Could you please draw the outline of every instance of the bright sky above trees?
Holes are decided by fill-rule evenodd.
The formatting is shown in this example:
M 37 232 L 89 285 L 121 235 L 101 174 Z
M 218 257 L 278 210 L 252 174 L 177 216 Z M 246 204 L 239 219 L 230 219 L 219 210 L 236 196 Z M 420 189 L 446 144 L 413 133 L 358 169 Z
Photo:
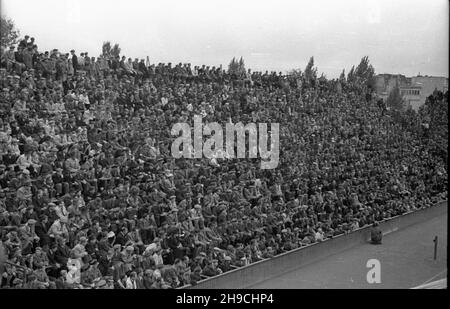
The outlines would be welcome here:
M 329 77 L 338 77 L 344 67 L 347 71 L 367 54 L 377 73 L 401 73 L 409 76 L 419 74 L 448 76 L 448 23 L 449 5 L 447 0 L 316 0 L 312 1 L 286 0 L 131 0 L 124 1 L 112 0 L 1 0 L 3 13 L 14 20 L 22 35 L 34 36 L 41 50 L 56 48 L 66 52 L 73 48 L 79 53 L 87 50 L 91 56 L 100 54 L 103 41 L 118 42 L 125 56 L 144 58 L 148 55 L 151 62 L 190 62 L 194 64 L 221 65 L 226 67 L 233 57 L 243 57 L 247 68 L 283 71 L 296 68 L 304 69 L 311 55 L 320 73 L 324 72 Z

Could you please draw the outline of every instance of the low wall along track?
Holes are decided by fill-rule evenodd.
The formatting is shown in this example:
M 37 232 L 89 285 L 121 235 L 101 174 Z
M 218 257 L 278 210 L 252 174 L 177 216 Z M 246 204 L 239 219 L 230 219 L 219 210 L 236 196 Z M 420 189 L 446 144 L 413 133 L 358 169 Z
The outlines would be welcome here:
M 446 278 L 447 244 L 447 212 L 448 204 L 446 200 L 435 206 L 391 218 L 380 223 L 384 236 L 382 245 L 372 245 L 367 242 L 370 236 L 370 227 L 365 227 L 348 234 L 338 236 L 331 239 L 294 250 L 223 274 L 200 282 L 195 286 L 184 287 L 189 289 L 254 288 L 411 288 L 435 280 Z M 368 284 L 366 277 L 369 270 L 366 264 L 369 259 L 379 259 L 381 266 L 381 283 Z M 439 238 L 437 260 L 433 259 L 434 240 L 435 235 Z

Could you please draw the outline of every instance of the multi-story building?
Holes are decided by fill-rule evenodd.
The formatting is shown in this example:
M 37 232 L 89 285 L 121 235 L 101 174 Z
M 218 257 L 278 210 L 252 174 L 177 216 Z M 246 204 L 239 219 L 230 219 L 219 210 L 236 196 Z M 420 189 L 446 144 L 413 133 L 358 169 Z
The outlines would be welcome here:
M 412 84 L 421 88 L 421 100 L 424 104 L 426 99 L 429 96 L 436 90 L 444 92 L 448 91 L 448 78 L 444 77 L 428 76 L 415 76 L 417 77 L 412 77 Z
M 392 89 L 396 87 L 407 86 L 408 82 L 407 78 L 403 75 L 397 74 L 396 75 L 392 74 L 380 74 L 375 76 L 376 86 L 376 92 L 379 96 L 385 100 L 386 100 L 390 93 Z
M 422 88 L 419 86 L 400 86 L 399 89 L 402 96 L 406 104 L 406 106 L 415 110 L 418 110 L 422 104 L 424 104 L 425 100 L 422 100 Z
M 444 77 L 428 76 L 417 76 L 409 78 L 399 74 L 396 75 L 392 74 L 380 74 L 375 77 L 376 83 L 376 92 L 379 97 L 386 100 L 393 88 L 398 87 L 407 105 L 414 110 L 418 110 L 425 102 L 427 97 L 431 95 L 436 90 L 444 92 L 448 90 L 448 78 Z

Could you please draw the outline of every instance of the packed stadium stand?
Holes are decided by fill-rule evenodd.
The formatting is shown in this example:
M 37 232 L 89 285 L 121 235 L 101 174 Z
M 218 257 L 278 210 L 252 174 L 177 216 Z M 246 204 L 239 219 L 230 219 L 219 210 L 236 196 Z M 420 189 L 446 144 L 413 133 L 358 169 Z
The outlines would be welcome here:
M 447 197 L 448 93 L 435 92 L 418 112 L 392 110 L 378 100 L 368 84 L 356 78 L 351 80 L 309 76 L 298 77 L 274 72 L 254 72 L 230 73 L 218 67 L 163 63 L 155 64 L 123 57 L 77 55 L 76 51 L 40 50 L 36 42 L 24 39 L 17 45 L 2 49 L 0 76 L 0 234 L 3 253 L 1 288 L 65 288 L 166 289 L 194 285 L 201 281 L 314 243 L 321 242 L 395 216 L 430 207 Z M 202 115 L 205 122 L 280 123 L 280 161 L 277 169 L 260 169 L 261 159 L 176 159 L 171 155 L 172 125 L 176 123 L 192 123 L 193 115 Z

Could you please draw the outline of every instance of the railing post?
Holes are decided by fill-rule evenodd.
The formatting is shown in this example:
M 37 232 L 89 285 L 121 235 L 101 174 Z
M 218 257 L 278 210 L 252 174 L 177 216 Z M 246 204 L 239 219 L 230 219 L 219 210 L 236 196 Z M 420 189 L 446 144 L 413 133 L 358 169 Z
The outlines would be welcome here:
M 438 259 L 437 258 L 437 250 L 438 240 L 438 236 L 435 236 L 434 241 L 433 239 L 434 245 L 434 260 Z

